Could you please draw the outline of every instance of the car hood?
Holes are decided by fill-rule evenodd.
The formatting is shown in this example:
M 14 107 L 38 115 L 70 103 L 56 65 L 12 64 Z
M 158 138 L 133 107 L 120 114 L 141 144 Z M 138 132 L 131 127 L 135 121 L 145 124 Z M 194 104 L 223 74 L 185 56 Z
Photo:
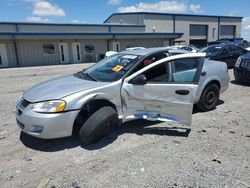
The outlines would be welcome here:
M 110 84 L 108 83 L 91 81 L 78 78 L 72 75 L 68 75 L 70 76 L 65 76 L 46 81 L 32 87 L 23 94 L 23 98 L 28 101 L 31 102 L 36 102 L 54 99 L 59 99 L 72 94 L 78 92 L 89 89 L 106 85 Z
M 240 57 L 243 59 L 248 59 L 246 60 L 250 59 L 250 52 L 248 52 L 242 56 Z

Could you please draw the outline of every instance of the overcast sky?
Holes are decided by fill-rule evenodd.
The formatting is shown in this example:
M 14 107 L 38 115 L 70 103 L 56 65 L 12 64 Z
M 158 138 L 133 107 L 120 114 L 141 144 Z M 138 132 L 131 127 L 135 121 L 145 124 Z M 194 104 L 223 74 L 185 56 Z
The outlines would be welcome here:
M 0 21 L 17 21 L 40 22 L 72 23 L 102 23 L 110 14 L 117 12 L 136 12 L 140 11 L 155 12 L 178 13 L 200 14 L 213 15 L 238 16 L 243 16 L 242 36 L 250 40 L 250 0 L 165 0 L 161 1 L 153 0 L 0 0 L 0 5 L 1 9 L 0 14 Z

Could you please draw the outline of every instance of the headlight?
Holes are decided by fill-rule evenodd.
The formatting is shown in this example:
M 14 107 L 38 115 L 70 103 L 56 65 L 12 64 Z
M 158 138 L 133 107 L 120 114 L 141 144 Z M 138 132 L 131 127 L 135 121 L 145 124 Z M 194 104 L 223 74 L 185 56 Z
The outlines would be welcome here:
M 50 101 L 47 101 L 36 103 L 33 104 L 32 110 L 36 112 L 45 113 L 53 113 L 60 112 L 64 111 L 64 110 L 66 106 L 66 102 L 62 100 L 54 100 Z
M 235 67 L 239 67 L 241 63 L 242 59 L 241 61 L 241 57 L 239 57 L 236 62 L 235 65 Z

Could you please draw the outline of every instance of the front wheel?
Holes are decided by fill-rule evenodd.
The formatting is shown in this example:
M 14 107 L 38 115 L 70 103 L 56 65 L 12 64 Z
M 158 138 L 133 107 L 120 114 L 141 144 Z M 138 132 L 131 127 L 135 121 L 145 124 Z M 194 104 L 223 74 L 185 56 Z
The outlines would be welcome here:
M 90 144 L 98 140 L 104 136 L 107 133 L 116 125 L 118 124 L 118 115 L 116 111 L 111 107 L 107 106 L 101 108 L 91 115 L 82 126 L 79 132 L 80 136 L 81 139 L 84 144 Z
M 219 92 L 220 94 L 219 87 L 215 84 L 209 84 L 204 90 L 200 99 L 199 103 L 197 105 L 198 109 L 205 112 L 205 111 L 209 111 L 215 108 L 219 101 Z

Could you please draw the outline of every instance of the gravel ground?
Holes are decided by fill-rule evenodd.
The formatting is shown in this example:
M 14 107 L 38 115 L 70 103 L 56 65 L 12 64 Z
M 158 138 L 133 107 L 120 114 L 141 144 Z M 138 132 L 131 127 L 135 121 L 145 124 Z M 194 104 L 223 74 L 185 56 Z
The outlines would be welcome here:
M 15 124 L 15 103 L 24 91 L 33 85 L 42 81 L 62 75 L 73 73 L 89 65 L 69 65 L 38 67 L 6 69 L 0 69 L 0 91 L 1 95 L 0 110 L 0 187 L 6 188 L 25 187 L 49 187 L 53 188 L 64 187 L 179 187 L 230 187 L 235 188 L 240 187 L 245 188 L 250 186 L 250 126 L 250 87 L 239 85 L 232 81 L 228 90 L 221 97 L 220 103 L 215 110 L 204 113 L 194 110 L 193 119 L 191 130 L 187 129 L 177 129 L 165 123 L 155 123 L 143 121 L 135 121 L 125 124 L 95 144 L 85 147 L 81 146 L 77 138 L 67 138 L 52 140 L 42 140 L 22 134 Z M 234 80 L 232 70 L 230 70 L 231 80 Z

